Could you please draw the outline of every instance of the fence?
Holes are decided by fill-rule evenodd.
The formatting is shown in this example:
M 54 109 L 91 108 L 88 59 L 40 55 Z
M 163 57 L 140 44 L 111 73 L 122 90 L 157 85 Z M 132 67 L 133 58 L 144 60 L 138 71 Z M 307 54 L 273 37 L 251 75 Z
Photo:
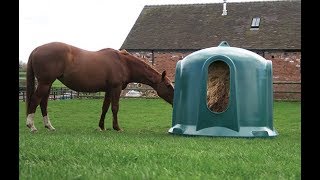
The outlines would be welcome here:
M 296 101 L 300 101 L 301 99 L 301 82 L 283 81 L 274 81 L 276 82 L 273 82 L 274 100 L 283 100 Z
M 100 98 L 104 98 L 105 93 L 103 92 L 90 93 L 74 91 L 66 87 L 52 87 L 50 91 L 49 99 L 52 100 L 58 100 L 69 99 L 80 98 L 82 99 L 87 98 L 96 99 Z M 144 98 L 159 98 L 157 95 L 156 91 L 152 88 L 150 86 L 138 83 L 132 83 L 128 84 L 127 88 L 123 90 L 122 91 L 120 96 L 123 98 L 135 98 L 139 97 Z M 19 100 L 25 101 L 26 99 L 26 87 L 19 87 Z
M 273 82 L 274 98 L 275 100 L 279 100 L 300 101 L 301 99 L 301 82 L 288 82 L 279 81 Z M 104 98 L 104 92 L 91 93 L 77 92 L 65 87 L 52 87 L 50 92 L 49 99 L 52 100 L 75 99 L 73 98 L 91 98 L 95 99 L 100 98 Z M 121 98 L 130 98 L 134 97 L 145 98 L 159 98 L 155 90 L 150 87 L 150 86 L 138 83 L 130 83 L 121 93 Z M 19 87 L 19 100 L 25 101 L 26 95 L 25 87 Z

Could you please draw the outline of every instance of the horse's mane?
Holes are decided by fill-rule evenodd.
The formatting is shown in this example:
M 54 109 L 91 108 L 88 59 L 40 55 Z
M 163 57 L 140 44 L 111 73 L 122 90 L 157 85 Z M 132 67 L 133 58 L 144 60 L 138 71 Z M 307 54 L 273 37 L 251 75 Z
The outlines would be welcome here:
M 142 63 L 147 69 L 151 69 L 157 73 L 158 74 L 162 74 L 160 73 L 154 68 L 146 62 L 141 58 L 137 57 L 132 54 L 128 52 L 124 49 L 122 49 L 118 51 L 120 52 L 120 53 L 124 55 L 128 55 L 132 58 L 129 59 L 133 59 L 137 61 Z

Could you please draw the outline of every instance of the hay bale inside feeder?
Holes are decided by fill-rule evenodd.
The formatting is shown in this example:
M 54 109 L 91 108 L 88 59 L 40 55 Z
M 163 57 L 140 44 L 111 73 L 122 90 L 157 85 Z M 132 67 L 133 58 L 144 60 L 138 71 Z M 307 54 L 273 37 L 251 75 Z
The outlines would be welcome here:
M 216 61 L 209 65 L 208 71 L 207 88 L 207 105 L 210 110 L 214 112 L 221 112 L 225 111 L 228 105 L 230 90 L 229 84 L 230 82 L 230 71 L 228 65 L 222 61 Z
M 187 135 L 220 136 L 243 137 L 272 137 L 278 135 L 273 126 L 273 104 L 272 69 L 272 62 L 255 53 L 242 48 L 230 47 L 227 42 L 223 42 L 217 47 L 207 48 L 194 52 L 177 62 L 175 76 L 175 86 L 172 119 L 172 126 L 169 130 L 169 133 Z

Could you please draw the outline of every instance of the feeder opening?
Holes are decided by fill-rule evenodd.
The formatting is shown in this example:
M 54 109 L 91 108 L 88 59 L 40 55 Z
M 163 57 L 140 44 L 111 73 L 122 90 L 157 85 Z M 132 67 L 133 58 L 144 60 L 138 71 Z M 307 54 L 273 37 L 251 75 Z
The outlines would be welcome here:
M 230 72 L 229 67 L 225 62 L 218 60 L 219 61 L 215 61 L 209 65 L 208 69 L 207 90 L 207 105 L 210 110 L 214 112 L 222 112 L 226 110 L 228 106 L 229 102 L 230 88 Z

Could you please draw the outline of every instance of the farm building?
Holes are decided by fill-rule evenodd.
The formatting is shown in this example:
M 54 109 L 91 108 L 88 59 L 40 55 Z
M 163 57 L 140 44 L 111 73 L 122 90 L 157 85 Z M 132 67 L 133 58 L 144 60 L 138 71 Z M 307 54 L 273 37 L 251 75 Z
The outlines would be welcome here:
M 227 13 L 223 15 L 223 3 L 198 4 L 176 5 L 149 5 L 144 7 L 135 23 L 122 45 L 120 49 L 125 49 L 135 55 L 144 59 L 155 67 L 160 72 L 166 69 L 170 79 L 174 82 L 175 76 L 175 67 L 177 62 L 191 53 L 201 49 L 218 46 L 220 42 L 227 41 L 230 46 L 243 48 L 254 52 L 262 56 L 266 59 L 271 60 L 273 65 L 273 82 L 300 82 L 301 78 L 300 70 L 301 50 L 301 1 L 262 1 L 260 2 L 232 2 L 226 4 Z M 273 87 L 281 91 L 286 91 L 289 89 L 300 89 L 300 84 L 299 87 Z

